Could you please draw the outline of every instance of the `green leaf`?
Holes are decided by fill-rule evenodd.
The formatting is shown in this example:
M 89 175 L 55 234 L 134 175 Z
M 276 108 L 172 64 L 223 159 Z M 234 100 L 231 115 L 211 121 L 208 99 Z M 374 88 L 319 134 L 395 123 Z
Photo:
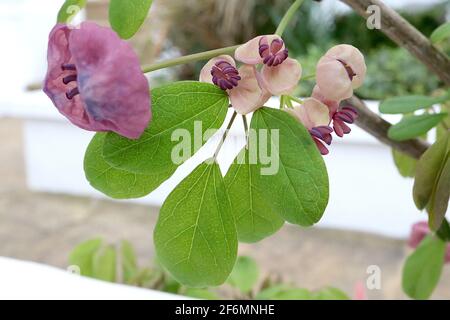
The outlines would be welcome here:
M 328 287 L 314 293 L 313 295 L 313 299 L 316 300 L 350 300 L 350 299 L 347 294 L 342 291 L 339 289 L 331 287 Z
M 446 101 L 450 99 L 450 97 L 447 93 L 446 95 L 439 97 L 417 96 L 419 95 L 409 96 L 405 96 L 389 98 L 383 101 L 380 105 L 379 109 L 381 113 L 390 114 L 405 114 L 413 112 L 420 109 L 427 108 L 432 106 Z
M 186 290 L 182 293 L 186 296 L 199 299 L 208 300 L 220 300 L 219 296 L 215 293 L 206 289 L 194 288 L 186 288 Z
M 75 15 L 86 6 L 87 0 L 66 0 L 65 2 L 60 9 L 58 13 L 57 19 L 57 23 L 62 23 L 66 24 L 71 22 Z
M 139 30 L 147 17 L 149 11 L 152 4 L 153 0 L 111 0 L 109 8 L 109 19 L 111 26 L 119 35 L 122 39 L 129 39 Z
M 260 174 L 261 166 L 254 164 L 250 164 L 249 153 L 245 147 L 238 156 L 237 159 L 244 159 L 244 163 L 236 161 L 232 164 L 225 177 L 225 182 L 235 217 L 239 240 L 243 242 L 257 242 L 273 234 L 277 231 L 284 225 L 284 221 L 279 214 L 274 211 L 264 196 L 259 191 L 253 182 Z
M 415 169 L 417 164 L 417 160 L 401 152 L 394 149 L 392 149 L 392 154 L 394 161 L 395 164 L 401 176 L 405 177 L 414 177 L 415 173 Z
M 450 242 L 450 226 L 449 222 L 445 219 L 444 218 L 443 222 L 440 227 L 436 232 L 436 235 L 442 240 L 446 242 Z
M 275 109 L 261 108 L 254 113 L 250 127 L 259 134 L 259 153 L 258 165 L 254 166 L 255 170 L 259 165 L 262 169 L 261 153 L 265 153 L 263 149 L 270 150 L 275 157 L 273 165 L 278 165 L 277 170 L 264 171 L 260 170 L 255 176 L 253 183 L 255 187 L 271 206 L 273 210 L 279 214 L 288 222 L 304 226 L 310 226 L 319 221 L 328 203 L 329 191 L 328 177 L 324 161 L 310 135 L 303 125 L 286 112 Z M 255 149 L 250 138 L 249 151 L 255 153 Z M 267 133 L 267 141 L 263 141 Z
M 227 281 L 227 283 L 234 287 L 239 289 L 242 293 L 249 293 L 253 289 L 256 284 L 258 280 L 259 274 L 259 269 L 257 264 L 252 258 L 244 256 L 240 256 L 237 260 L 233 270 L 230 276 Z
M 443 24 L 433 31 L 433 32 L 430 37 L 430 39 L 432 42 L 433 43 L 437 43 L 442 41 L 450 37 L 450 22 L 446 22 L 448 23 Z
M 445 242 L 431 235 L 429 235 L 422 241 L 418 247 L 407 259 L 403 269 L 403 279 L 402 281 L 403 289 L 408 296 L 415 299 L 428 299 L 431 295 L 439 281 L 444 263 L 444 261 L 446 246 Z
M 114 167 L 141 174 L 154 175 L 166 172 L 173 173 L 181 163 L 189 158 L 204 144 L 206 139 L 202 139 L 203 135 L 211 136 L 216 128 L 220 128 L 224 120 L 228 109 L 229 101 L 227 94 L 222 90 L 211 84 L 196 82 L 177 82 L 152 90 L 152 97 L 153 120 L 140 138 L 136 140 L 130 140 L 113 133 L 108 133 L 104 143 L 103 155 L 106 161 Z M 185 152 L 181 152 L 176 148 L 187 144 L 190 148 Z M 174 159 L 172 153 L 176 156 L 181 154 L 180 159 Z
M 69 261 L 70 265 L 76 266 L 80 269 L 81 275 L 89 277 L 94 277 L 93 268 L 93 263 L 95 254 L 99 250 L 102 245 L 102 239 L 93 239 L 84 242 L 75 247 L 71 253 L 70 252 Z
M 436 141 L 422 156 L 419 160 L 416 168 L 415 183 L 414 181 L 413 194 L 414 201 L 418 209 L 424 209 L 429 202 L 433 192 L 433 189 L 439 179 L 440 173 L 445 161 L 446 155 L 448 152 L 449 133 L 446 136 Z
M 139 198 L 147 195 L 157 188 L 160 184 L 171 176 L 172 172 L 163 172 L 151 175 L 138 174 L 115 168 L 105 161 L 102 154 L 106 133 L 97 133 L 93 138 L 86 151 L 84 162 L 84 169 L 86 177 L 91 186 L 110 197 L 117 199 L 122 199 Z
M 298 288 L 293 288 L 283 285 L 273 286 L 262 291 L 256 295 L 255 300 L 312 300 L 313 296 L 310 291 L 306 289 Z
M 95 278 L 100 280 L 112 282 L 116 282 L 116 268 L 117 258 L 116 249 L 111 245 L 110 245 L 97 252 L 94 258 L 93 269 L 93 274 Z
M 429 216 L 429 225 L 432 230 L 438 230 L 441 226 L 443 221 L 444 221 L 447 210 L 450 197 L 450 159 L 448 149 L 445 161 L 438 178 L 432 191 L 429 203 L 427 207 L 427 211 Z
M 124 240 L 121 243 L 121 260 L 123 280 L 124 282 L 128 283 L 137 276 L 138 272 L 138 268 L 136 256 L 135 252 L 131 244 L 128 241 Z
M 418 137 L 427 133 L 431 129 L 440 123 L 447 115 L 446 113 L 437 113 L 439 114 L 434 114 L 412 115 L 406 116 L 398 123 L 390 127 L 388 131 L 388 137 L 394 140 L 402 141 Z
M 237 233 L 228 197 L 219 167 L 216 163 L 210 164 L 202 163 L 173 190 L 161 208 L 160 215 L 154 233 L 154 239 L 157 255 L 160 262 L 174 277 L 178 281 L 187 286 L 196 287 L 218 286 L 226 281 L 234 266 L 237 255 Z

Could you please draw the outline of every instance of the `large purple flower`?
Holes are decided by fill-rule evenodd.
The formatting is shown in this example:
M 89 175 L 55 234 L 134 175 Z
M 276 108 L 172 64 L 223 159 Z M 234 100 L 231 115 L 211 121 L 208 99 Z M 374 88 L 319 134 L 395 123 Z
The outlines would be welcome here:
M 74 124 L 84 129 L 92 131 L 113 131 L 123 136 L 133 139 L 139 138 L 151 119 L 151 106 L 149 85 L 140 68 L 139 60 L 129 44 L 119 38 L 115 32 L 108 28 L 102 27 L 90 22 L 83 22 L 79 28 L 71 28 L 63 24 L 57 24 L 51 32 L 49 37 L 48 54 L 48 70 L 45 81 L 44 91 L 51 99 L 58 110 Z

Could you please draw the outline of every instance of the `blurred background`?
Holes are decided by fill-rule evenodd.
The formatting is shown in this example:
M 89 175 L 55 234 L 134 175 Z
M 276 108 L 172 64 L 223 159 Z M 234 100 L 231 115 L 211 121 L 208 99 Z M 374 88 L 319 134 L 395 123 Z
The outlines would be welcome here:
M 69 266 L 68 255 L 77 244 L 94 237 L 101 237 L 112 243 L 125 239 L 132 243 L 141 264 L 153 260 L 152 234 L 160 205 L 171 190 L 195 166 L 210 155 L 218 140 L 209 143 L 192 159 L 178 169 L 173 177 L 149 196 L 138 201 L 118 202 L 107 199 L 91 188 L 83 176 L 83 155 L 92 134 L 71 126 L 56 110 L 39 88 L 45 75 L 47 37 L 56 20 L 56 15 L 63 0 L 0 0 L 0 31 L 3 45 L 0 54 L 0 145 L 0 256 L 41 263 L 65 269 Z M 414 222 L 427 219 L 414 206 L 411 195 L 412 181 L 399 175 L 392 160 L 391 150 L 356 127 L 353 134 L 332 146 L 330 155 L 326 157 L 331 186 L 330 206 L 317 227 L 305 229 L 287 225 L 275 235 L 257 244 L 239 246 L 241 254 L 253 256 L 264 274 L 305 288 L 314 289 L 330 285 L 341 289 L 352 297 L 356 284 L 366 280 L 368 266 L 380 266 L 382 281 L 381 290 L 366 290 L 369 298 L 405 298 L 401 288 L 401 268 L 409 251 L 405 241 Z M 379 99 L 406 94 L 429 94 L 440 88 L 439 80 L 405 50 L 399 48 L 379 31 L 367 29 L 365 21 L 336 0 L 325 0 L 320 3 L 307 1 L 284 35 L 291 56 L 299 58 L 306 75 L 314 73 L 317 61 L 329 47 L 339 43 L 353 44 L 365 54 L 368 73 L 365 85 L 356 91 L 376 111 Z M 155 0 L 148 20 L 131 42 L 140 56 L 142 64 L 180 55 L 241 43 L 257 35 L 272 33 L 291 1 L 287 0 L 163 0 Z M 403 16 L 427 36 L 450 17 L 450 2 L 435 0 L 385 0 L 401 12 Z M 181 79 L 197 79 L 202 63 L 197 63 L 149 74 L 151 87 Z M 242 127 L 235 125 L 220 162 L 224 174 L 243 142 Z M 108 1 L 89 1 L 87 7 L 77 18 L 93 20 L 106 25 L 108 20 Z M 448 266 L 433 297 L 450 299 L 450 271 Z M 300 96 L 309 96 L 314 82 L 305 81 L 296 93 Z

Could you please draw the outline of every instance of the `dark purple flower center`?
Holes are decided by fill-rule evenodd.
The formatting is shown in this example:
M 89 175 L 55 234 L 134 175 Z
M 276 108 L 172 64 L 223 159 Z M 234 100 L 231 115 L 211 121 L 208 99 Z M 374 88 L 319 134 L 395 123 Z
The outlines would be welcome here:
M 227 61 L 217 61 L 211 70 L 212 79 L 213 83 L 219 87 L 223 90 L 231 89 L 237 86 L 238 82 L 241 78 L 237 69 Z
M 358 116 L 358 113 L 356 109 L 350 106 L 345 106 L 340 110 L 336 112 L 333 116 L 334 121 L 335 120 L 338 119 L 344 122 L 351 124 L 353 124 L 355 120 Z
M 356 75 L 356 74 L 353 70 L 345 61 L 338 59 L 337 59 L 344 67 L 351 81 L 353 80 L 353 79 Z
M 284 48 L 284 44 L 283 40 L 279 39 L 275 39 L 269 44 L 266 37 L 261 37 L 259 44 L 259 53 L 265 65 L 273 67 L 277 66 L 288 58 L 288 49 Z
M 62 64 L 61 67 L 62 71 L 66 72 L 67 74 L 62 80 L 65 85 L 67 85 L 72 82 L 77 81 L 77 73 L 76 66 L 73 64 Z M 70 100 L 74 98 L 75 96 L 79 94 L 78 86 L 74 88 L 70 89 L 66 92 L 66 98 Z
M 343 137 L 345 133 L 346 134 L 349 134 L 351 132 L 351 128 L 346 124 L 353 124 L 355 120 L 358 116 L 358 113 L 356 109 L 350 106 L 346 106 L 334 113 L 333 117 L 332 115 L 333 121 L 333 127 L 335 132 L 339 137 Z
M 332 137 L 331 134 L 333 131 L 334 130 L 330 127 L 328 126 L 317 126 L 319 127 L 315 127 L 310 130 L 310 134 L 314 137 L 324 142 L 328 145 L 330 145 L 332 141 Z
M 332 127 L 326 126 L 319 126 L 313 128 L 309 131 L 313 139 L 319 150 L 322 155 L 326 155 L 329 153 L 328 149 L 325 145 L 325 144 L 330 145 L 332 141 L 332 137 L 331 134 L 333 131 Z

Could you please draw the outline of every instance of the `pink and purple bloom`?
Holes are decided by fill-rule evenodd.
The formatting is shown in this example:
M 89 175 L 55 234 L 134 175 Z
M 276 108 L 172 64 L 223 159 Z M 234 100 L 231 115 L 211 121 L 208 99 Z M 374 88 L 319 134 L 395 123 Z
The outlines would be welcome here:
M 264 105 L 271 96 L 269 92 L 262 87 L 260 76 L 255 67 L 250 65 L 243 65 L 237 70 L 235 60 L 231 56 L 225 55 L 221 55 L 208 61 L 202 69 L 200 73 L 200 81 L 205 82 L 212 83 L 228 93 L 232 107 L 240 114 L 246 114 L 254 111 Z
M 43 90 L 50 98 L 59 111 L 75 125 L 88 131 L 112 131 L 131 139 L 139 138 L 151 119 L 151 106 L 149 86 L 147 80 L 141 71 L 139 59 L 129 44 L 119 38 L 115 32 L 108 28 L 102 27 L 90 22 L 83 22 L 79 28 L 72 28 L 63 24 L 57 24 L 50 33 L 48 49 L 48 69 Z
M 340 107 L 340 101 L 336 101 L 326 98 L 322 93 L 319 87 L 316 85 L 313 90 L 312 97 L 320 101 L 328 107 L 329 111 L 330 118 L 332 121 L 334 131 L 338 137 L 342 137 L 346 134 L 350 134 L 351 128 L 347 125 L 353 124 L 358 116 L 357 110 L 353 106 L 348 106 Z
M 281 95 L 290 94 L 297 85 L 301 77 L 302 71 L 300 63 L 296 59 L 289 58 L 288 51 L 283 40 L 278 35 L 263 35 L 255 38 L 249 41 L 238 48 L 235 53 L 236 60 L 252 66 L 263 65 L 261 69 L 261 83 L 267 91 L 276 96 Z
M 321 154 L 324 155 L 330 153 L 326 145 L 330 145 L 332 141 L 332 135 L 333 129 L 329 127 L 330 119 L 328 107 L 320 101 L 314 98 L 306 98 L 302 105 L 297 105 L 292 108 L 287 108 L 286 110 L 303 124 L 308 130 L 313 140 L 317 146 Z

